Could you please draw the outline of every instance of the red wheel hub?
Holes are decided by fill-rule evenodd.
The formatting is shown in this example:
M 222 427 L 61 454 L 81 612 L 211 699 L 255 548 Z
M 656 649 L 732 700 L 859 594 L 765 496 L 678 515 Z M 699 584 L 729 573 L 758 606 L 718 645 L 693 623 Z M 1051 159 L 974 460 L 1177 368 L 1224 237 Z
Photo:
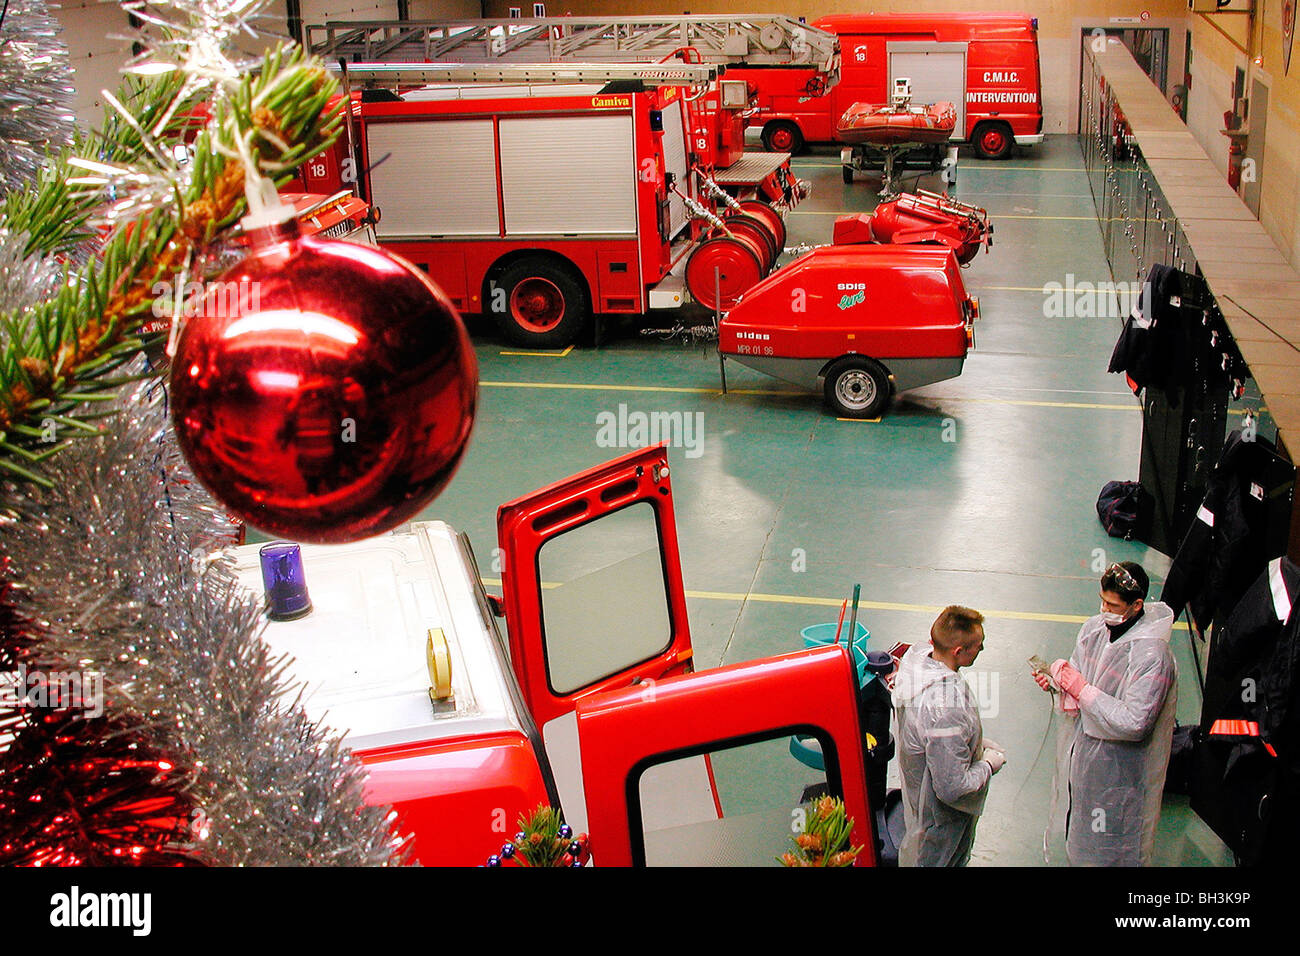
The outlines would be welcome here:
M 540 277 L 532 277 L 519 282 L 514 288 L 510 297 L 510 306 L 512 317 L 521 326 L 535 332 L 550 331 L 559 325 L 565 315 L 565 301 L 562 291 L 550 280 Z
M 792 132 L 786 127 L 781 127 L 772 131 L 769 139 L 774 152 L 790 152 L 793 145 L 794 139 Z
M 981 137 L 981 147 L 986 154 L 995 155 L 1002 152 L 1006 144 L 1005 134 L 999 129 L 994 128 L 985 131 Z

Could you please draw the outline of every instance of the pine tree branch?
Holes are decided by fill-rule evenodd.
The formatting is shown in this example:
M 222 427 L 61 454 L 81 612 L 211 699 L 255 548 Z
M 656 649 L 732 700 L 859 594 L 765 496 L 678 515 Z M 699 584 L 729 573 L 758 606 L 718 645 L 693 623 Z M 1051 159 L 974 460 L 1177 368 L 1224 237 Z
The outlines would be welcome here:
M 25 479 L 48 484 L 30 464 L 47 456 L 50 435 L 60 442 L 88 416 L 77 405 L 102 394 L 110 375 L 148 344 L 139 331 L 153 312 L 154 298 L 185 270 L 193 254 L 240 219 L 245 210 L 245 169 L 237 156 L 236 142 L 249 142 L 260 173 L 282 182 L 299 166 L 328 147 L 338 137 L 342 110 L 325 106 L 338 90 L 323 68 L 294 48 L 269 53 L 260 72 L 246 79 L 231 96 L 218 102 L 213 122 L 195 139 L 192 172 L 175 206 L 158 208 L 113 231 L 90 263 L 75 272 L 52 298 L 23 312 L 0 319 L 7 334 L 0 337 L 0 466 Z M 83 233 L 98 205 L 68 183 L 79 171 L 66 154 L 32 196 L 11 198 L 2 206 L 14 229 L 26 230 L 32 251 L 65 251 Z M 170 121 L 183 86 L 164 76 L 155 87 L 132 80 L 119 99 L 135 104 L 134 124 L 122 117 L 105 125 L 101 162 L 109 166 L 127 159 L 140 163 L 158 149 L 145 141 L 136 127 L 175 137 L 183 124 Z

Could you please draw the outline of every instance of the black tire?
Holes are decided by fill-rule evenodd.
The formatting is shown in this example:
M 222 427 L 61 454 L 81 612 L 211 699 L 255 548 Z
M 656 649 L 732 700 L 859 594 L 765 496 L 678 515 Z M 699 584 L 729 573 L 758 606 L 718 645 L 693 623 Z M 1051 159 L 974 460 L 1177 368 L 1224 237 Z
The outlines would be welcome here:
M 854 168 L 847 164 L 842 166 L 842 178 L 845 185 L 854 183 Z
M 767 124 L 762 131 L 761 140 L 765 149 L 770 152 L 786 152 L 794 155 L 799 153 L 804 147 L 804 138 L 798 126 L 788 121 L 774 121 Z
M 871 359 L 857 355 L 849 355 L 836 360 L 826 371 L 824 382 L 824 396 L 828 405 L 839 417 L 861 419 L 876 418 L 887 405 L 891 396 L 891 386 L 887 371 L 878 363 Z
M 590 315 L 584 286 L 564 264 L 545 256 L 529 256 L 509 264 L 489 285 L 485 305 L 505 339 L 513 345 L 533 349 L 563 348 L 576 343 L 587 326 Z
M 1003 122 L 984 122 L 977 125 L 972 134 L 971 142 L 977 157 L 987 160 L 1002 160 L 1011 155 L 1015 142 L 1013 133 L 1009 125 Z

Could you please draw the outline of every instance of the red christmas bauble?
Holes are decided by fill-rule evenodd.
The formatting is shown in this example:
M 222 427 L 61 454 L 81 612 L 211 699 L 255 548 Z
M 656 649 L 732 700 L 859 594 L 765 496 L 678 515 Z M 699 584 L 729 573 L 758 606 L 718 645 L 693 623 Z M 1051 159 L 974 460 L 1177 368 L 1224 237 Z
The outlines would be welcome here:
M 251 255 L 209 285 L 199 313 L 188 317 L 179 339 L 171 373 L 172 413 L 180 445 L 195 474 L 222 503 L 254 527 L 297 541 L 340 543 L 382 533 L 410 519 L 445 487 L 458 466 L 472 429 L 477 395 L 477 364 L 462 322 L 447 297 L 410 263 L 373 247 L 301 236 L 292 221 L 254 236 Z

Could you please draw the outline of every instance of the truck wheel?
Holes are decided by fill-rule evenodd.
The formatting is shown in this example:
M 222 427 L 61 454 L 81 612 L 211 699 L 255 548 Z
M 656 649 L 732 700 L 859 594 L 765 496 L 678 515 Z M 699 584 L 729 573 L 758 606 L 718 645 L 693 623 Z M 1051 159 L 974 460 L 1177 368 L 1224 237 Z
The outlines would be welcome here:
M 973 132 L 972 141 L 976 153 L 981 159 L 1001 160 L 1010 156 L 1014 143 L 1014 137 L 1011 129 L 1007 124 L 999 122 L 980 123 Z
M 824 395 L 827 403 L 840 417 L 861 419 L 877 417 L 890 399 L 890 385 L 888 374 L 880 364 L 866 357 L 853 355 L 843 357 L 832 364 L 826 372 L 824 382 Z
M 804 138 L 798 127 L 794 123 L 787 121 L 774 121 L 765 126 L 761 135 L 761 140 L 766 150 L 773 152 L 786 152 L 792 154 L 797 154 L 802 150 L 804 143 Z
M 511 344 L 532 349 L 564 348 L 576 342 L 587 323 L 588 312 L 584 290 L 569 270 L 549 258 L 534 256 L 519 260 L 506 267 L 497 278 L 489 292 L 487 306 L 503 335 Z
M 852 184 L 854 181 L 854 168 L 847 164 L 842 166 L 842 177 L 844 184 Z

